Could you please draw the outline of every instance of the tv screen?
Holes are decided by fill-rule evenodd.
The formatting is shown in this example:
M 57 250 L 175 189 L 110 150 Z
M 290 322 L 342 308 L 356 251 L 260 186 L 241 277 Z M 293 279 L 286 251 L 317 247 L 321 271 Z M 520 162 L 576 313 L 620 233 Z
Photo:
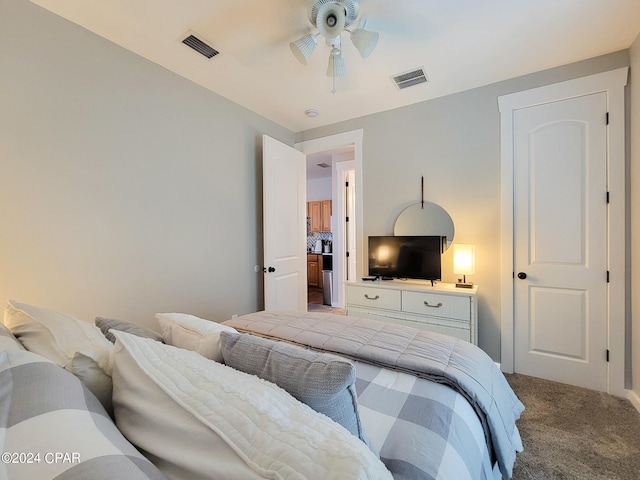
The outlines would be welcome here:
M 439 236 L 370 236 L 368 247 L 368 264 L 370 276 L 379 276 L 385 278 L 399 278 L 437 280 L 441 280 L 441 257 L 443 237 Z

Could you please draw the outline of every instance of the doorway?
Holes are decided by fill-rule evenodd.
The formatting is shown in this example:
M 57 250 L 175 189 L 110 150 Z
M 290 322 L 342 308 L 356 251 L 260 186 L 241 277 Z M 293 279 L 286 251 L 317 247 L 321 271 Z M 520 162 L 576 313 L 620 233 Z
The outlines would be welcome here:
M 361 251 L 356 247 L 362 244 L 362 192 L 358 173 L 362 167 L 362 130 L 353 131 L 298 143 L 296 147 L 308 156 L 308 170 L 314 167 L 318 168 L 317 163 L 331 164 L 331 168 L 324 168 L 325 172 L 330 170 L 330 179 L 324 181 L 331 184 L 331 195 L 332 213 L 331 217 L 332 291 L 331 305 L 317 305 L 318 291 L 314 292 L 310 309 L 332 309 L 336 313 L 343 313 L 345 304 L 344 281 L 358 273 L 362 267 Z M 349 197 L 344 185 L 345 179 L 349 174 L 352 179 Z M 351 210 L 348 221 L 352 228 L 347 229 L 346 215 L 347 209 Z M 316 159 L 324 160 L 316 163 Z M 357 250 L 353 252 L 354 245 Z
M 350 237 L 354 238 L 354 232 L 349 223 L 349 210 L 353 211 L 353 203 L 354 195 L 349 195 L 354 189 L 355 166 L 353 145 L 348 145 L 307 155 L 307 202 L 308 207 L 307 230 L 308 274 L 308 311 L 328 311 L 336 313 L 344 313 L 344 308 L 336 301 L 334 291 L 340 288 L 333 283 L 334 271 L 345 270 L 348 278 L 348 259 L 356 250 L 348 247 Z M 334 248 L 339 242 L 340 246 L 334 255 Z M 347 259 L 343 258 L 341 251 L 347 252 Z M 351 212 L 351 219 L 355 219 L 355 214 Z M 349 186 L 349 178 L 353 179 Z

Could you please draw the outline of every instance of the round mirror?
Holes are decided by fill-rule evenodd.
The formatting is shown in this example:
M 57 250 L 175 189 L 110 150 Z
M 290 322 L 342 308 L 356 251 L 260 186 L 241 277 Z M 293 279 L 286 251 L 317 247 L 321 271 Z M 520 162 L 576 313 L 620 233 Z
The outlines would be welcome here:
M 424 209 L 420 203 L 411 205 L 402 211 L 396 220 L 394 228 L 394 235 L 398 236 L 429 235 L 437 235 L 446 237 L 446 249 L 451 245 L 454 235 L 454 225 L 452 220 L 448 213 L 443 208 L 436 204 L 429 202 L 424 202 Z

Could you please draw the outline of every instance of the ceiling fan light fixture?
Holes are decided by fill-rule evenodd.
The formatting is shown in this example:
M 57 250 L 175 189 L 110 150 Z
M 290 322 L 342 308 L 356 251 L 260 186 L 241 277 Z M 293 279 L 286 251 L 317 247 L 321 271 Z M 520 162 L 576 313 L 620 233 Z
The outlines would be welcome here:
M 372 53 L 376 46 L 379 38 L 379 33 L 363 29 L 357 29 L 351 33 L 350 38 L 355 47 L 357 48 L 361 55 L 364 60 Z
M 316 35 L 308 34 L 293 42 L 290 43 L 290 48 L 292 52 L 295 57 L 301 64 L 306 65 L 310 56 L 314 50 L 317 44 Z
M 332 93 L 336 93 L 336 77 L 346 76 L 346 66 L 343 59 L 341 49 L 341 36 L 343 32 L 348 32 L 353 43 L 363 58 L 367 58 L 374 50 L 378 42 L 379 34 L 365 29 L 364 24 L 352 31 L 347 28 L 357 20 L 359 11 L 359 0 L 313 0 L 309 13 L 309 19 L 312 25 L 319 31 L 315 34 L 309 34 L 289 44 L 293 55 L 305 66 L 317 43 L 317 35 L 325 36 L 326 43 L 332 47 L 327 68 L 327 76 L 333 78 L 333 86 Z

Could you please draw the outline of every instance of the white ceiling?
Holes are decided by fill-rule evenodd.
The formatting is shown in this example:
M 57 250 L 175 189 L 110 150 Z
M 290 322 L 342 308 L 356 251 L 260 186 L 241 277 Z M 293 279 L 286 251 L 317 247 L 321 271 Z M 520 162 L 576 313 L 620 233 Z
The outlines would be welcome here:
M 354 160 L 354 147 L 352 145 L 336 148 L 328 151 L 306 154 L 307 165 L 306 170 L 306 176 L 307 180 L 315 180 L 325 178 L 331 178 L 333 173 L 333 163 L 345 161 Z M 318 164 L 328 165 L 326 167 L 322 166 Z
M 351 43 L 347 34 L 343 35 L 343 52 L 348 74 L 337 79 L 337 93 L 331 94 L 331 79 L 325 75 L 330 48 L 321 40 L 305 67 L 292 56 L 288 44 L 311 30 L 306 0 L 31 0 L 37 4 L 160 65 L 266 117 L 295 132 L 410 104 L 628 48 L 640 32 L 640 0 L 360 0 L 360 15 L 367 20 L 366 29 L 380 32 L 379 44 L 369 58 L 363 60 Z M 399 91 L 389 77 L 418 67 L 423 67 L 429 79 L 428 83 Z M 210 60 L 180 43 L 188 32 L 194 33 L 222 53 Z M 319 110 L 318 116 L 312 119 L 303 114 L 310 107 Z

